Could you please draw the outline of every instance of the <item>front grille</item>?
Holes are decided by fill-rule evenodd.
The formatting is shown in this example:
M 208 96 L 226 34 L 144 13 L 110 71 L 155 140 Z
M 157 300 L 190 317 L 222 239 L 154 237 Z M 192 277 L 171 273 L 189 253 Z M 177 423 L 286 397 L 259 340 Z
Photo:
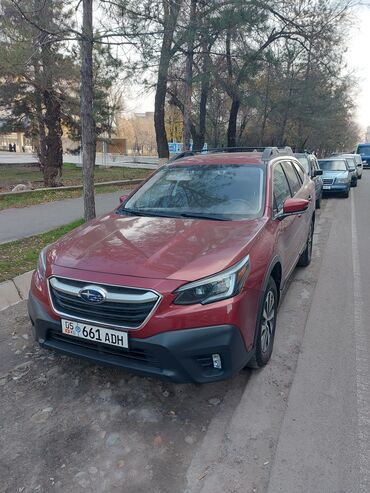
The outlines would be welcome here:
M 135 329 L 140 327 L 149 316 L 159 301 L 159 295 L 150 291 L 124 287 L 104 285 L 92 285 L 85 282 L 61 278 L 53 277 L 49 281 L 50 293 L 51 299 L 54 309 L 59 315 L 93 323 L 95 322 L 114 327 Z M 94 303 L 85 301 L 80 297 L 79 292 L 88 286 L 91 287 L 103 288 L 107 295 L 106 300 L 100 303 Z
M 333 181 L 335 180 L 331 179 L 324 178 L 323 180 L 323 184 L 326 185 L 331 185 L 335 182 Z
M 59 342 L 65 344 L 67 343 L 76 347 L 89 349 L 97 351 L 100 353 L 109 355 L 118 356 L 135 363 L 136 362 L 157 368 L 161 368 L 160 362 L 154 354 L 149 351 L 140 348 L 124 349 L 106 345 L 83 339 L 75 338 L 56 331 L 49 331 L 48 336 L 48 340 Z

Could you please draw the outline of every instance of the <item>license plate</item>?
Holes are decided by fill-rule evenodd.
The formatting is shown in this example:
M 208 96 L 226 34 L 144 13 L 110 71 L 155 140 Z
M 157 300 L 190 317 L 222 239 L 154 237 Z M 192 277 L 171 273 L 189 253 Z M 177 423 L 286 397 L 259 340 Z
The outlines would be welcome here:
M 323 188 L 324 190 L 328 190 L 332 188 L 331 187 L 330 185 L 324 185 Z
M 62 319 L 62 331 L 64 334 L 101 343 L 107 344 L 124 348 L 128 348 L 128 333 L 111 329 L 94 326 L 79 322 L 66 320 Z

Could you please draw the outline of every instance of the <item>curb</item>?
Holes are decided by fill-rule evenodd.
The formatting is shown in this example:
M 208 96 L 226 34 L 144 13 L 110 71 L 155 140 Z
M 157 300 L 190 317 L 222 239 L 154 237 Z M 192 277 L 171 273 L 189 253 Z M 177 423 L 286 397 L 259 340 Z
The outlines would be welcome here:
M 34 271 L 35 270 L 31 270 L 12 279 L 4 282 L 0 283 L 0 312 L 3 310 L 20 302 L 28 299 L 28 294 L 30 286 L 31 278 Z
M 25 190 L 14 192 L 1 192 L 0 197 L 13 196 L 17 195 L 30 194 L 37 192 L 60 191 L 66 191 L 82 189 L 84 185 L 71 185 L 69 186 L 58 187 L 50 188 L 42 188 L 31 190 Z M 134 179 L 130 180 L 119 180 L 104 182 L 99 182 L 94 184 L 94 187 L 104 186 L 111 185 L 134 185 L 142 183 L 145 180 L 141 179 Z

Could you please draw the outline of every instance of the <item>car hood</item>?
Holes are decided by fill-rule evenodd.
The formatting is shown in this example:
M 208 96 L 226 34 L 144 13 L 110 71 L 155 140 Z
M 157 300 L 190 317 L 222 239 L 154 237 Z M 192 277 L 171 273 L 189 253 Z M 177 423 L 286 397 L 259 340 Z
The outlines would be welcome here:
M 121 216 L 111 213 L 89 222 L 66 235 L 51 246 L 48 251 L 48 262 L 63 267 L 99 272 L 149 278 L 174 279 L 189 281 L 204 277 L 227 268 L 248 253 L 248 245 L 262 227 L 264 220 L 260 219 L 240 221 L 216 221 L 196 219 Z
M 323 171 L 322 179 L 323 178 L 331 179 L 340 178 L 347 178 L 348 176 L 348 171 Z

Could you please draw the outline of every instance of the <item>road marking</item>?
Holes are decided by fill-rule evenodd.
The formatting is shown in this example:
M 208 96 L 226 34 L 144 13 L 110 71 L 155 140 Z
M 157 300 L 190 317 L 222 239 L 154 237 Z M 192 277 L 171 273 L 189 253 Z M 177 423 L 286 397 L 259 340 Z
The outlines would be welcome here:
M 352 240 L 352 261 L 354 280 L 354 320 L 356 367 L 356 386 L 358 426 L 359 458 L 360 477 L 359 486 L 359 493 L 368 493 L 370 489 L 370 387 L 369 371 L 370 363 L 367 347 L 367 335 L 365 331 L 365 325 L 363 317 L 363 305 L 362 288 L 360 268 L 360 261 L 357 232 L 355 208 L 354 195 L 352 191 L 351 196 L 351 218 Z

